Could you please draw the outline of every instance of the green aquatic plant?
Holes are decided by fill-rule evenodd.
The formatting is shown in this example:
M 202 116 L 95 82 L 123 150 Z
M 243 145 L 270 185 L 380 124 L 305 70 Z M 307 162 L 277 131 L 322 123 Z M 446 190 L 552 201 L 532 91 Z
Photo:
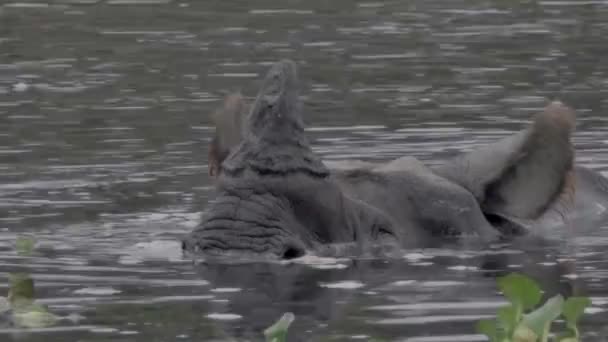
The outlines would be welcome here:
M 264 334 L 267 342 L 285 342 L 287 335 L 287 331 L 292 322 L 294 321 L 295 317 L 293 313 L 285 313 L 280 319 L 271 326 L 264 331 Z
M 39 304 L 32 302 L 29 306 L 18 308 L 20 309 L 14 309 L 12 316 L 13 321 L 15 324 L 17 326 L 25 328 L 40 328 L 52 326 L 56 324 L 59 319 L 59 317 L 50 312 L 43 306 Z
M 15 243 L 15 248 L 18 254 L 22 256 L 30 256 L 33 252 L 35 248 L 36 242 L 34 238 L 33 237 L 25 236 L 18 236 Z
M 59 317 L 51 313 L 42 305 L 35 302 L 35 288 L 34 281 L 28 273 L 9 273 L 9 290 L 6 298 L 0 298 L 0 314 L 9 314 L 8 316 L 16 326 L 26 328 L 38 328 L 52 326 L 59 320 Z M 22 256 L 28 256 L 33 253 L 35 246 L 35 239 L 21 236 L 16 239 L 15 246 L 17 253 Z
M 535 281 L 521 274 L 513 273 L 498 279 L 498 287 L 510 303 L 499 309 L 496 319 L 487 319 L 479 321 L 477 325 L 477 331 L 487 336 L 491 342 L 548 342 L 551 334 L 552 323 L 562 315 L 566 322 L 566 331 L 552 339 L 557 342 L 580 342 L 580 336 L 577 323 L 585 308 L 591 304 L 590 299 L 585 297 L 571 297 L 565 300 L 560 294 L 549 299 L 541 306 L 537 307 L 541 300 L 542 294 L 540 287 Z
M 584 312 L 585 308 L 591 305 L 591 300 L 586 297 L 569 297 L 565 302 L 562 308 L 562 314 L 566 321 L 566 325 L 567 331 L 560 336 L 560 342 L 572 342 L 579 341 L 580 334 L 578 329 L 577 324 L 580 318 Z
M 9 276 L 9 291 L 7 297 L 11 306 L 15 306 L 21 303 L 29 302 L 33 301 L 35 296 L 34 283 L 33 279 L 27 274 L 23 273 L 10 273 Z
M 59 317 L 51 313 L 42 305 L 35 302 L 35 292 L 34 281 L 28 274 L 22 273 L 14 273 L 9 276 L 10 287 L 7 299 L 5 306 L 5 311 L 10 311 L 13 323 L 17 326 L 27 328 L 38 328 L 52 326 L 59 320 Z

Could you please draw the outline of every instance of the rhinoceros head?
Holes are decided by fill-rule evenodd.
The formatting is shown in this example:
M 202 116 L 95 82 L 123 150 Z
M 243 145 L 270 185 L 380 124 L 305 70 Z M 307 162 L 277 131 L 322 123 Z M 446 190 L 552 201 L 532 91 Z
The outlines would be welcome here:
M 358 228 L 364 221 L 366 227 L 381 226 L 380 222 L 357 204 L 345 196 L 321 160 L 313 153 L 305 136 L 297 85 L 296 65 L 291 61 L 283 60 L 271 67 L 264 80 L 260 91 L 243 124 L 240 141 L 231 148 L 226 158 L 215 163 L 214 169 L 221 167 L 217 180 L 217 196 L 209 204 L 204 212 L 201 224 L 184 241 L 184 250 L 200 255 L 217 256 L 238 255 L 240 260 L 245 256 L 252 258 L 290 259 L 304 255 L 305 251 L 329 243 L 351 243 L 357 240 Z M 237 121 L 243 106 L 233 104 L 241 100 L 237 97 L 230 97 L 226 104 L 230 124 Z M 231 142 L 215 138 L 211 153 L 223 154 Z

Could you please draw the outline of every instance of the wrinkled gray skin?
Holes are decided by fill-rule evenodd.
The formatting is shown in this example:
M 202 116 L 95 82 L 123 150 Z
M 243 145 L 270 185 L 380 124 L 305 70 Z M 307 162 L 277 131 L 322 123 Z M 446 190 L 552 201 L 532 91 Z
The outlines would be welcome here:
M 305 136 L 300 103 L 298 96 L 296 68 L 293 62 L 284 60 L 277 63 L 270 69 L 248 114 L 241 119 L 247 109 L 240 94 L 228 97 L 223 109 L 216 116 L 216 134 L 210 148 L 210 175 L 217 177 L 217 193 L 204 212 L 201 224 L 183 240 L 183 250 L 209 259 L 274 260 L 297 258 L 307 253 L 328 254 L 337 253 L 331 246 L 350 245 L 358 255 L 393 248 L 422 247 L 463 236 L 474 237 L 484 245 L 506 237 L 525 234 L 541 220 L 562 223 L 570 209 L 577 206 L 585 207 L 595 200 L 579 200 L 575 193 L 576 187 L 587 190 L 608 189 L 608 181 L 587 169 L 573 168 L 573 151 L 570 139 L 575 123 L 574 112 L 559 102 L 552 103 L 536 116 L 531 126 L 513 136 L 452 159 L 432 168 L 411 157 L 405 157 L 383 164 L 356 162 L 351 165 L 335 165 L 331 168 L 313 153 Z

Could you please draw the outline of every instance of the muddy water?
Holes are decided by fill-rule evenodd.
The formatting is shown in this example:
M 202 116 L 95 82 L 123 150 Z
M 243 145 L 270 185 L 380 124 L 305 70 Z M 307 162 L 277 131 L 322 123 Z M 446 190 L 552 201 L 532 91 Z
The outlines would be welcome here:
M 0 341 L 260 341 L 262 330 L 287 310 L 297 314 L 290 341 L 345 341 L 378 338 L 394 341 L 482 341 L 472 325 L 504 303 L 495 291 L 495 276 L 514 270 L 533 275 L 551 293 L 591 295 L 594 303 L 581 325 L 588 341 L 608 341 L 608 264 L 605 251 L 608 244 L 607 222 L 573 231 L 567 241 L 557 239 L 540 245 L 509 247 L 489 254 L 451 248 L 406 251 L 400 260 L 307 260 L 305 264 L 196 267 L 180 256 L 178 239 L 194 227 L 211 191 L 206 166 L 206 146 L 210 137 L 210 113 L 228 91 L 237 90 L 253 97 L 262 73 L 278 58 L 292 58 L 299 64 L 307 121 L 314 149 L 326 159 L 386 160 L 407 154 L 431 162 L 509 134 L 523 127 L 547 99 L 560 98 L 578 109 L 577 162 L 599 170 L 608 170 L 608 121 L 606 117 L 608 84 L 608 1 L 536 1 L 426 0 L 373 2 L 359 1 L 260 1 L 72 0 L 13 2 L 5 0 L 0 3 L 0 294 L 5 295 L 9 273 L 27 271 L 35 280 L 39 300 L 64 319 L 55 327 L 26 331 L 1 323 Z M 15 253 L 14 242 L 18 235 L 34 236 L 38 242 L 35 254 L 26 258 Z

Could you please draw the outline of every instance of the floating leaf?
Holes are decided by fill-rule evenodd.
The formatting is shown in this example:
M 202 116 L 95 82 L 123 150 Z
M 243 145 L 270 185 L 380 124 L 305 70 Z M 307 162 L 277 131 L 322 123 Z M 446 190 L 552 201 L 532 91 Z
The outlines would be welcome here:
M 8 297 L 8 301 L 12 310 L 12 321 L 18 326 L 28 328 L 34 328 L 47 327 L 55 324 L 59 318 L 55 315 L 47 311 L 45 307 L 34 302 L 34 280 L 27 274 L 17 273 L 9 275 L 10 283 L 10 287 Z
M 294 313 L 285 313 L 278 321 L 264 331 L 264 333 L 267 342 L 286 342 L 287 331 L 289 327 L 295 318 Z
M 34 282 L 32 278 L 27 274 L 19 273 L 9 274 L 10 289 L 9 290 L 8 299 L 13 307 L 16 302 L 33 301 L 35 293 L 34 286 Z
M 15 247 L 17 251 L 18 254 L 26 256 L 31 255 L 35 247 L 35 239 L 32 237 L 23 236 L 19 236 L 16 240 Z
M 528 310 L 534 308 L 539 303 L 542 296 L 540 287 L 538 285 L 534 280 L 520 274 L 513 273 L 498 279 L 498 284 L 500 289 L 507 298 L 516 308 L 521 305 L 523 310 Z
M 511 305 L 509 305 L 500 308 L 498 312 L 498 317 L 500 325 L 502 326 L 508 336 L 512 335 L 520 319 L 521 313 L 518 309 Z
M 48 327 L 54 325 L 59 319 L 59 317 L 49 312 L 43 307 L 36 304 L 32 304 L 27 311 L 23 308 L 13 313 L 13 320 L 16 325 L 21 327 L 32 328 L 37 328 Z
M 569 327 L 574 327 L 578 321 L 580 317 L 584 312 L 585 308 L 591 305 L 591 299 L 584 297 L 569 297 L 564 303 L 562 309 L 562 314 L 565 318 Z
M 522 323 L 534 331 L 535 334 L 539 337 L 541 341 L 546 341 L 552 323 L 561 313 L 561 311 L 564 300 L 561 295 L 556 295 L 548 300 L 545 304 L 528 314 L 524 315 Z

